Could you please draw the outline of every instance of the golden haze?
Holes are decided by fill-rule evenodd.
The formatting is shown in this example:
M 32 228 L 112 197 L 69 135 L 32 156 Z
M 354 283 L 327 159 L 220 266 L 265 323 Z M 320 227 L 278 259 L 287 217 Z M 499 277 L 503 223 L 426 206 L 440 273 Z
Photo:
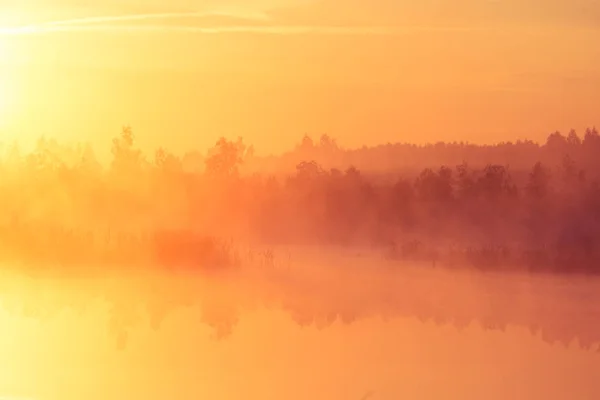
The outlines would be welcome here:
M 126 1 L 10 0 L 0 3 L 0 397 L 67 400 L 116 398 L 317 399 L 597 399 L 600 393 L 595 371 L 600 370 L 597 292 L 600 260 L 600 175 L 597 95 L 600 84 L 599 8 L 589 0 L 516 1 L 437 0 L 431 3 L 387 0 Z
M 12 83 L 1 96 L 14 98 L 9 116 L 5 111 L 3 135 L 29 141 L 41 134 L 54 134 L 62 138 L 91 140 L 99 146 L 125 123 L 143 133 L 144 148 L 156 148 L 166 137 L 175 151 L 191 147 L 208 148 L 219 136 L 243 136 L 262 152 L 280 152 L 305 133 L 327 133 L 349 147 L 397 141 L 422 142 L 462 140 L 485 143 L 521 138 L 541 140 L 552 130 L 582 129 L 595 122 L 594 96 L 600 80 L 597 68 L 600 54 L 594 45 L 600 38 L 598 30 L 564 2 L 555 1 L 542 12 L 531 5 L 512 2 L 467 2 L 450 7 L 442 1 L 432 10 L 380 0 L 371 6 L 354 1 L 343 5 L 328 0 L 306 4 L 231 4 L 138 2 L 52 6 L 50 2 L 32 2 L 30 7 L 15 5 L 0 34 L 4 51 L 1 81 Z M 43 25 L 47 21 L 64 22 L 58 25 Z

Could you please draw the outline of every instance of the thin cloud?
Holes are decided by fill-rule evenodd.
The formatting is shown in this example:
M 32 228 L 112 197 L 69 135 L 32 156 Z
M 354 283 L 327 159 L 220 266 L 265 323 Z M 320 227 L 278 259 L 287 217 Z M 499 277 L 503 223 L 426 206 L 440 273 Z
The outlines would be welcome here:
M 241 20 L 256 23 L 268 22 L 270 18 L 267 14 L 255 11 L 218 11 L 151 13 L 119 15 L 85 17 L 50 21 L 22 26 L 4 28 L 0 27 L 0 35 L 16 35 L 74 31 L 116 31 L 149 30 L 142 24 L 135 24 L 150 21 L 161 21 L 170 20 L 174 21 L 172 28 L 176 29 L 180 26 L 186 26 L 180 23 L 185 19 L 220 18 L 228 18 L 239 24 Z M 160 30 L 169 30 L 172 24 L 166 23 L 150 26 L 150 30 L 156 30 L 160 26 Z
M 66 32 L 133 33 L 137 32 L 158 33 L 180 32 L 187 33 L 211 34 L 228 33 L 251 33 L 289 35 L 300 34 L 357 35 L 392 35 L 424 32 L 473 31 L 487 28 L 424 26 L 372 26 L 284 25 L 268 24 L 272 21 L 267 14 L 255 13 L 248 13 L 238 14 L 219 12 L 203 12 L 201 13 L 176 13 L 144 14 L 82 18 L 49 22 L 35 25 L 4 29 L 0 29 L 0 34 L 24 35 L 31 34 L 45 34 Z M 259 24 L 250 24 L 210 26 L 198 24 L 182 25 L 181 20 L 187 18 L 202 18 L 205 17 L 226 17 L 263 23 Z M 172 19 L 178 22 L 171 24 L 135 24 L 141 21 L 163 20 Z M 124 22 L 134 22 L 131 24 L 120 24 Z
M 46 27 L 65 26 L 73 27 L 78 26 L 108 23 L 129 22 L 153 20 L 191 18 L 214 17 L 226 17 L 243 19 L 261 21 L 267 21 L 271 18 L 266 14 L 258 12 L 236 12 L 211 11 L 207 12 L 194 12 L 172 13 L 163 13 L 141 14 L 111 16 L 91 17 L 54 21 L 36 25 L 42 28 Z
M 287 34 L 312 34 L 351 35 L 394 35 L 424 32 L 447 32 L 452 31 L 456 32 L 482 30 L 486 28 L 432 27 L 397 27 L 373 26 L 355 27 L 333 26 L 279 26 L 275 25 L 257 26 L 234 26 L 212 27 L 161 25 L 148 25 L 144 26 L 132 25 L 117 26 L 105 25 L 97 25 L 93 26 L 77 26 L 31 27 L 17 31 L 12 29 L 12 33 L 31 34 L 69 32 L 103 32 L 107 33 L 116 32 L 132 32 L 164 33 L 173 32 L 214 34 L 225 33 L 242 33 Z

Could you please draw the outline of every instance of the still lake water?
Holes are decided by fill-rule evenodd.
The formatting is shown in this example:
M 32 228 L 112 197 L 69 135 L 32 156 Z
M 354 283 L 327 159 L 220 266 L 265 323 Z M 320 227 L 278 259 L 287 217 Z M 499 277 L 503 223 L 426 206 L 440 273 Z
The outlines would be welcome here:
M 414 400 L 477 399 L 600 399 L 600 356 L 595 329 L 600 322 L 600 283 L 593 279 L 519 276 L 505 277 L 413 269 L 394 270 L 382 265 L 368 269 L 358 263 L 336 260 L 344 268 L 330 268 L 327 273 L 313 262 L 313 268 L 287 266 L 275 271 L 241 272 L 219 277 L 143 273 L 100 279 L 28 278 L 17 273 L 3 273 L 0 294 L 0 395 L 46 400 L 120 399 L 241 399 Z M 551 343 L 551 337 L 533 334 L 529 324 L 538 324 L 566 344 Z M 574 336 L 588 336 L 589 349 L 582 349 Z M 502 325 L 505 330 L 483 329 L 486 322 Z M 465 323 L 444 323 L 466 317 Z M 344 317 L 329 318 L 336 311 Z M 219 341 L 214 332 L 224 334 Z M 423 318 L 429 312 L 435 319 Z

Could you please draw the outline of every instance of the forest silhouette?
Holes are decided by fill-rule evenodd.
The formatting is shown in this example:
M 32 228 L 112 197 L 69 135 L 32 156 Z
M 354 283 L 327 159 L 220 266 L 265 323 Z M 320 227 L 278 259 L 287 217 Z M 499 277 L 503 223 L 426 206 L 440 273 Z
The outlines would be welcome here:
M 339 246 L 367 248 L 397 259 L 446 266 L 595 273 L 600 272 L 600 163 L 600 137 L 596 129 L 588 129 L 582 141 L 574 131 L 566 137 L 557 132 L 549 136 L 544 146 L 529 141 L 485 146 L 440 143 L 421 147 L 400 144 L 344 151 L 326 134 L 316 143 L 306 135 L 296 149 L 279 157 L 257 157 L 252 146 L 222 138 L 204 155 L 197 151 L 179 157 L 161 148 L 150 157 L 137 148 L 131 128 L 125 128 L 112 142 L 112 159 L 107 166 L 100 163 L 89 145 L 68 146 L 41 138 L 32 152 L 22 155 L 14 145 L 2 159 L 1 258 L 12 263 L 70 265 L 107 264 L 202 268 L 236 264 L 240 261 L 232 250 L 236 241 L 264 246 L 293 245 Z M 440 165 L 423 165 L 434 161 Z
M 588 276 L 600 273 L 600 136 L 595 128 L 587 130 L 582 140 L 573 130 L 566 136 L 556 131 L 542 144 L 526 141 L 488 145 L 443 142 L 425 146 L 394 144 L 345 150 L 326 134 L 316 141 L 305 135 L 293 150 L 278 156 L 260 156 L 240 138 L 236 140 L 221 139 L 205 154 L 195 150 L 178 157 L 162 147 L 150 155 L 140 151 L 131 128 L 126 127 L 111 143 L 111 160 L 101 163 L 90 145 L 69 145 L 41 137 L 32 152 L 22 153 L 16 144 L 8 148 L 0 163 L 0 261 L 12 272 L 70 277 L 90 277 L 112 272 L 175 270 L 212 276 L 253 266 L 267 267 L 271 288 L 261 301 L 283 303 L 299 323 L 326 326 L 338 319 L 350 323 L 361 314 L 348 298 L 345 314 L 333 305 L 289 305 L 290 294 L 272 284 L 290 279 L 279 273 L 294 255 L 278 249 L 345 249 L 357 254 L 374 254 L 396 268 L 434 269 L 458 274 L 470 269 L 495 277 L 513 273 Z M 474 319 L 486 320 L 486 326 L 501 327 L 514 321 L 514 317 L 472 310 L 459 317 L 413 301 L 412 306 L 381 306 L 383 300 L 365 313 L 389 312 L 463 325 Z M 221 300 L 206 312 L 222 337 L 230 333 L 236 319 L 236 299 Z M 585 322 L 558 329 L 532 320 L 520 322 L 531 327 L 547 326 L 557 339 L 567 343 L 574 337 L 585 338 L 586 348 L 600 339 L 600 332 L 590 332 Z M 193 301 L 171 298 L 150 306 L 154 313 L 153 326 L 158 327 L 167 309 Z M 126 324 L 114 322 L 120 346 L 126 342 Z M 426 288 L 416 297 L 427 299 Z

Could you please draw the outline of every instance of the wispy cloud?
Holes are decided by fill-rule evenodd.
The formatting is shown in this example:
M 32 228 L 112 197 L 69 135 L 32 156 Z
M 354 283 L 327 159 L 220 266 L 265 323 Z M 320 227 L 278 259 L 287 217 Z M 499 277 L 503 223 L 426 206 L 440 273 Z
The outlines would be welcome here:
M 490 1 L 464 0 L 458 5 L 450 0 L 438 0 L 432 7 L 392 0 L 377 0 L 369 3 L 359 0 L 349 0 L 342 2 L 335 0 L 322 0 L 309 2 L 290 3 L 283 7 L 266 9 L 258 7 L 243 8 L 235 7 L 206 9 L 202 11 L 181 11 L 187 9 L 180 7 L 175 13 L 170 10 L 150 12 L 148 7 L 125 15 L 117 11 L 113 16 L 107 7 L 107 16 L 86 16 L 45 22 L 0 29 L 0 34 L 24 35 L 63 32 L 172 32 L 225 33 L 240 32 L 274 34 L 296 34 L 315 33 L 344 35 L 353 34 L 402 34 L 427 31 L 470 31 L 520 29 L 531 29 L 541 21 L 556 27 L 562 26 L 558 19 L 565 23 L 577 21 L 580 28 L 591 26 L 586 22 L 596 21 L 594 26 L 598 27 L 599 8 L 593 5 L 596 0 L 549 0 L 543 12 L 536 6 L 539 0 L 525 0 L 524 6 L 516 0 Z M 87 12 L 99 12 L 91 9 Z
M 259 12 L 234 12 L 213 11 L 203 12 L 137 14 L 79 18 L 53 21 L 32 25 L 0 29 L 0 34 L 18 35 L 45 34 L 64 32 L 164 32 L 181 32 L 210 34 L 227 33 L 255 33 L 288 35 L 299 34 L 360 35 L 378 35 L 405 34 L 428 31 L 474 31 L 472 27 L 409 26 L 362 26 L 283 24 L 273 19 L 267 14 Z
M 486 28 L 432 27 L 397 27 L 373 26 L 355 27 L 333 26 L 279 26 L 275 25 L 259 26 L 229 26 L 215 27 L 160 25 L 147 25 L 143 26 L 129 25 L 119 26 L 101 25 L 83 26 L 78 27 L 72 26 L 42 27 L 28 27 L 0 30 L 0 34 L 21 35 L 66 32 L 101 32 L 109 33 L 113 32 L 132 33 L 138 32 L 159 33 L 177 32 L 190 33 L 216 34 L 229 33 L 255 33 L 288 35 L 303 34 L 348 35 L 401 35 L 422 32 L 469 32 L 479 30 L 487 30 Z
M 130 22 L 141 21 L 157 20 L 174 19 L 178 20 L 188 18 L 221 17 L 261 21 L 267 21 L 270 19 L 267 14 L 259 12 L 234 12 L 212 11 L 206 12 L 162 13 L 123 15 L 112 16 L 90 17 L 46 22 L 46 23 L 36 25 L 41 28 L 48 27 L 64 26 L 71 27 L 108 23 Z
M 475 18 L 478 14 L 463 7 L 461 12 L 457 11 L 446 13 L 449 0 L 441 0 L 438 8 L 426 12 L 416 6 L 399 5 L 395 0 L 379 0 L 369 7 L 359 0 L 351 0 L 342 7 L 333 0 L 323 0 L 318 2 L 305 3 L 301 6 L 267 9 L 222 8 L 204 11 L 139 13 L 93 16 L 56 20 L 9 28 L 0 29 L 0 34 L 23 35 L 47 34 L 67 32 L 130 33 L 160 33 L 179 32 L 205 34 L 247 33 L 289 35 L 310 34 L 335 35 L 402 35 L 426 32 L 475 32 L 514 29 L 524 30 L 535 29 L 527 25 L 485 24 L 485 18 Z M 470 3 L 475 4 L 476 0 L 464 0 Z M 485 8 L 493 7 L 486 3 Z M 444 19 L 439 15 L 448 15 Z M 467 14 L 474 18 L 466 18 Z
M 0 27 L 0 34 L 11 35 L 37 34 L 59 32 L 96 31 L 136 31 L 177 30 L 185 28 L 219 24 L 227 26 L 233 24 L 253 25 L 267 23 L 270 19 L 267 14 L 256 11 L 237 11 L 172 12 L 164 13 L 149 13 L 99 16 L 75 18 L 49 21 L 40 23 L 4 28 Z M 195 21 L 192 23 L 184 23 L 187 21 Z

